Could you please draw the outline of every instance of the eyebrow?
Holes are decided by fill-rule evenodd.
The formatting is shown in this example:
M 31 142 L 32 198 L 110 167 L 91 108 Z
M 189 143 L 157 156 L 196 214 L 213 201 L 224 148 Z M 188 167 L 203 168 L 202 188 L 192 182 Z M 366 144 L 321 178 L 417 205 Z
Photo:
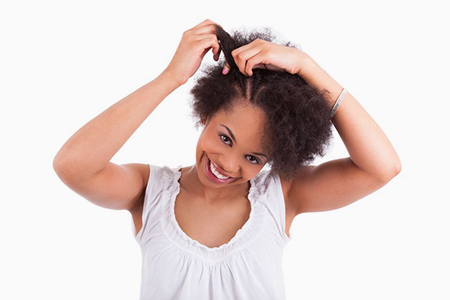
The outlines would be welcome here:
M 232 131 L 226 126 L 222 124 L 220 125 L 223 126 L 228 132 L 231 137 L 236 144 L 236 139 Z M 265 157 L 266 158 L 268 157 L 265 154 L 257 152 L 253 152 L 250 154 L 252 154 Z

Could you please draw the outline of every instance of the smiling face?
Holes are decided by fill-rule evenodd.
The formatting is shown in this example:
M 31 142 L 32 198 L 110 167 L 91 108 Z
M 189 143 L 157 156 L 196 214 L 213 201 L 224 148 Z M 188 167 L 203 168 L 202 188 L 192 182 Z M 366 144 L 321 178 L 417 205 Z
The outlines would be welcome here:
M 199 181 L 205 186 L 218 188 L 233 185 L 238 185 L 244 183 L 253 178 L 257 175 L 267 162 L 267 153 L 263 153 L 261 145 L 261 140 L 263 133 L 265 117 L 262 111 L 251 104 L 235 103 L 231 111 L 222 110 L 212 117 L 208 119 L 198 141 L 196 153 L 196 161 Z

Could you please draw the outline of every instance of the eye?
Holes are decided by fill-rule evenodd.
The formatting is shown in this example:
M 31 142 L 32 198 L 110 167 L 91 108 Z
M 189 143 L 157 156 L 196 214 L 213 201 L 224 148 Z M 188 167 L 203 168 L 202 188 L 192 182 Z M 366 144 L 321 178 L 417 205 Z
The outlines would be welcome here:
M 219 134 L 219 135 L 221 139 L 224 143 L 229 145 L 230 142 L 231 144 L 231 140 L 228 136 L 221 134 Z
M 257 164 L 261 163 L 258 161 L 260 160 L 255 157 L 250 155 L 247 155 L 247 159 L 253 164 Z
M 252 155 L 247 155 L 250 159 L 247 160 L 252 164 L 256 165 L 260 164 L 260 163 L 259 159 Z M 226 142 L 231 142 L 231 139 L 227 136 L 224 134 L 219 134 L 220 139 L 226 144 L 229 145 L 231 145 Z

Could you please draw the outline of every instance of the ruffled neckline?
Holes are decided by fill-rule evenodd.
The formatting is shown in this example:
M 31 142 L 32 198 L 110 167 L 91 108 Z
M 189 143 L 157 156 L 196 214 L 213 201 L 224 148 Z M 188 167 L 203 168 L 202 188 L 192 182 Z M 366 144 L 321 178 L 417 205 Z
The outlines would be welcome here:
M 178 236 L 182 238 L 186 242 L 191 245 L 199 248 L 207 252 L 217 252 L 225 250 L 227 248 L 231 247 L 247 232 L 254 221 L 257 207 L 259 204 L 258 199 L 261 193 L 260 186 L 258 183 L 260 174 L 250 180 L 250 186 L 247 198 L 250 201 L 251 207 L 249 218 L 245 223 L 227 243 L 214 247 L 209 247 L 188 236 L 181 228 L 178 223 L 175 216 L 175 201 L 180 192 L 180 186 L 181 170 L 182 166 L 180 165 L 175 168 L 169 168 L 170 172 L 165 172 L 166 176 L 170 177 L 171 184 L 169 184 L 168 189 L 171 189 L 171 193 L 170 202 L 168 206 L 169 210 L 169 218 Z

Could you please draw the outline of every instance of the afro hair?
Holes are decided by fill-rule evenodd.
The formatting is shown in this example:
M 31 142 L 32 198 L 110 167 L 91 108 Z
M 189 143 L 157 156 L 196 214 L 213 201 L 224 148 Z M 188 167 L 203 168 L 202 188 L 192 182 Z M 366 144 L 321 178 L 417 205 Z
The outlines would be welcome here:
M 266 119 L 262 143 L 264 152 L 268 154 L 268 163 L 271 167 L 271 171 L 286 179 L 292 178 L 302 167 L 308 165 L 318 156 L 324 156 L 332 138 L 332 118 L 330 108 L 326 98 L 329 91 L 325 90 L 320 91 L 309 85 L 300 75 L 264 69 L 253 69 L 253 75 L 249 77 L 241 73 L 236 64 L 231 53 L 235 49 L 250 43 L 256 39 L 274 42 L 275 37 L 269 28 L 254 30 L 250 32 L 236 31 L 230 35 L 220 26 L 216 24 L 216 33 L 220 46 L 225 58 L 212 65 L 208 65 L 201 70 L 203 74 L 198 76 L 190 92 L 193 97 L 191 102 L 192 116 L 196 121 L 196 127 L 201 126 L 201 118 L 206 117 L 212 117 L 222 110 L 229 110 L 238 101 L 246 100 L 264 112 Z M 221 73 L 226 61 L 231 68 L 226 76 Z M 281 45 L 296 48 L 292 43 L 288 42 Z

